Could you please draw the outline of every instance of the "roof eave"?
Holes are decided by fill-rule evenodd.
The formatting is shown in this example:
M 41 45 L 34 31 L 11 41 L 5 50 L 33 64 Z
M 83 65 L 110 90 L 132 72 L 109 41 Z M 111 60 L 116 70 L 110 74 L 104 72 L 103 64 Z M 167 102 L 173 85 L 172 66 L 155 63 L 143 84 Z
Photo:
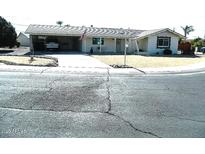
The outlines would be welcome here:
M 176 35 L 181 38 L 185 38 L 183 35 L 168 28 L 167 29 L 168 31 L 175 34 Z
M 176 32 L 171 30 L 172 29 L 166 28 L 161 30 L 160 30 L 156 32 L 148 34 L 144 36 L 140 37 L 136 37 L 136 39 L 143 39 L 149 37 L 151 35 L 155 35 L 161 33 L 165 31 L 170 31 L 168 32 L 172 33 L 180 38 L 186 38 L 181 34 Z
M 26 34 L 33 35 L 40 35 L 55 36 L 79 36 L 79 37 L 83 34 L 63 34 L 49 33 L 36 33 L 28 32 L 27 30 Z M 96 37 L 111 38 L 117 38 L 119 39 L 122 38 L 120 39 L 125 38 L 135 38 L 131 36 L 115 36 L 101 35 L 86 35 L 86 37 Z

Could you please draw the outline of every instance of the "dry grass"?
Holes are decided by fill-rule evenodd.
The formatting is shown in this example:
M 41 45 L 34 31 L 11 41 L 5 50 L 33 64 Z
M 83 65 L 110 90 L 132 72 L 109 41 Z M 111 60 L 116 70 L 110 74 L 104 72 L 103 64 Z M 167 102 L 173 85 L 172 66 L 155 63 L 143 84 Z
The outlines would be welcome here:
M 14 65 L 24 65 L 39 66 L 48 66 L 56 63 L 55 60 L 51 59 L 44 58 L 40 58 L 34 57 L 32 61 L 31 58 L 26 56 L 0 56 L 0 63 L 2 63 Z
M 127 55 L 127 65 L 137 68 L 142 68 L 149 67 L 154 68 L 165 67 L 184 66 L 201 62 L 205 62 L 205 57 L 166 57 L 145 56 L 133 55 Z M 93 57 L 107 64 L 111 65 L 116 64 L 116 65 L 120 65 L 124 64 L 124 56 L 122 55 L 99 55 L 93 56 Z

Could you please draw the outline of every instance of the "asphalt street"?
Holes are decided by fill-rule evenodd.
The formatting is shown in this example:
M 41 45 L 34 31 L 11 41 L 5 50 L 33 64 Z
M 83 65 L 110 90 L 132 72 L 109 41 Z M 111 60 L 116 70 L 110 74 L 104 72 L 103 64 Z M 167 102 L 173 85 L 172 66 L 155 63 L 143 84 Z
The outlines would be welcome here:
M 205 94 L 204 90 L 205 84 L 205 73 L 164 75 L 148 75 L 142 74 L 122 75 L 112 74 L 108 72 L 103 74 L 91 73 L 87 74 L 73 73 L 64 74 L 41 72 L 42 73 L 26 72 L 12 72 L 0 71 L 0 137 L 104 137 L 108 138 L 113 137 L 124 137 L 128 138 L 143 137 L 149 138 L 156 137 L 205 137 Z

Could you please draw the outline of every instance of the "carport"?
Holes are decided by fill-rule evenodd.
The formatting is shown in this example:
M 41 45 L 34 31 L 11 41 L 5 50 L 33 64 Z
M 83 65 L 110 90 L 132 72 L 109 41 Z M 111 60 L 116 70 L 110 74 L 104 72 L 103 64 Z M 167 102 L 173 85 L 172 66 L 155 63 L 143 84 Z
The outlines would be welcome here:
M 80 52 L 82 47 L 82 41 L 81 41 L 79 36 L 57 36 L 39 35 L 32 35 L 31 37 L 33 45 L 34 52 L 35 51 L 44 51 L 48 50 L 65 51 Z M 48 48 L 48 44 L 51 43 L 56 44 L 56 47 L 54 48 Z

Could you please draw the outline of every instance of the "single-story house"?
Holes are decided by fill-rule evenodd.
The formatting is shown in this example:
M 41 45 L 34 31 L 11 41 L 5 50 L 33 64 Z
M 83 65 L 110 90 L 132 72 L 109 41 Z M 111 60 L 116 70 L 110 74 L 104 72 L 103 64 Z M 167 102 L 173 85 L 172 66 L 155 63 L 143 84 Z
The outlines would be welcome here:
M 29 47 L 30 45 L 29 35 L 22 32 L 21 31 L 17 37 L 17 42 L 21 43 L 20 44 L 20 46 L 22 46 Z
M 91 52 L 96 53 L 104 53 L 123 54 L 126 47 L 126 52 L 132 54 L 143 54 L 147 55 L 162 54 L 165 49 L 170 49 L 172 52 L 172 54 L 176 54 L 178 49 L 178 44 L 179 38 L 183 38 L 183 35 L 180 34 L 167 28 L 152 30 L 136 30 L 132 29 L 112 28 L 99 28 L 91 26 L 90 27 L 80 26 L 73 26 L 67 25 L 63 26 L 53 25 L 29 25 L 25 33 L 30 35 L 30 44 L 31 50 L 38 51 L 45 51 L 53 47 L 57 50 L 62 51 L 67 51 L 87 53 Z

